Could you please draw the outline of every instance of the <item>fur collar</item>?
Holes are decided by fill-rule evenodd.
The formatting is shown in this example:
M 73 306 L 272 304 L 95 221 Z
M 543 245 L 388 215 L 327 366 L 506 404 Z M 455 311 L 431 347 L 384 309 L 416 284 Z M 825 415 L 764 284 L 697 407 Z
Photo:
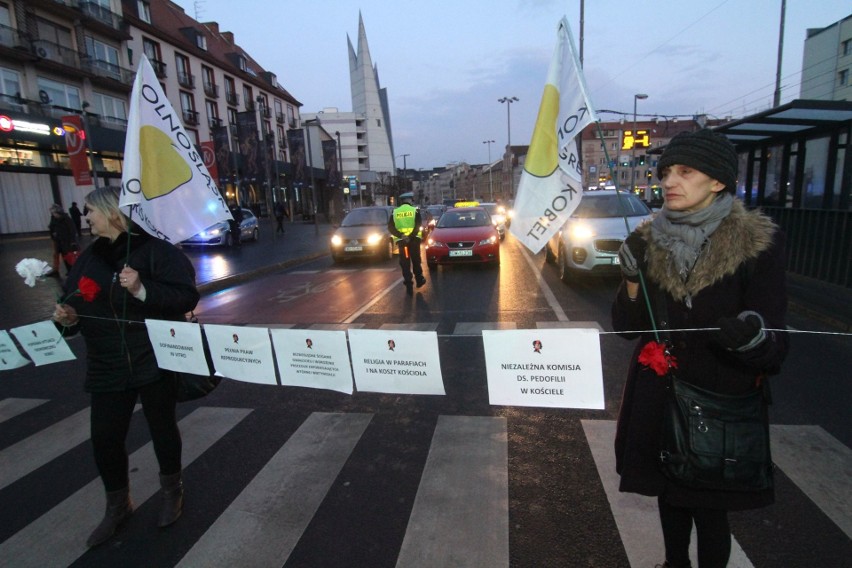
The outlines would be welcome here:
M 730 213 L 710 236 L 685 284 L 679 277 L 666 250 L 659 247 L 652 240 L 649 222 L 639 228 L 648 243 L 648 277 L 678 301 L 682 301 L 688 296 L 694 297 L 703 289 L 736 272 L 741 264 L 756 257 L 771 245 L 776 226 L 770 218 L 755 210 L 746 210 L 741 201 L 735 199 Z

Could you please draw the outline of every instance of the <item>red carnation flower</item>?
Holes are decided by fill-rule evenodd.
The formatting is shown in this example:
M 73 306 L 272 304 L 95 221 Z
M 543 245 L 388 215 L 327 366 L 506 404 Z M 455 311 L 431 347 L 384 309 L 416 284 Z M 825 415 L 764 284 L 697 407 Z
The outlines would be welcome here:
M 653 370 L 659 376 L 665 376 L 671 367 L 673 369 L 678 367 L 676 358 L 668 352 L 664 344 L 656 341 L 651 341 L 646 344 L 641 351 L 638 358 L 639 363 Z
M 78 292 L 85 302 L 93 302 L 100 291 L 100 286 L 93 280 L 83 275 L 78 282 Z

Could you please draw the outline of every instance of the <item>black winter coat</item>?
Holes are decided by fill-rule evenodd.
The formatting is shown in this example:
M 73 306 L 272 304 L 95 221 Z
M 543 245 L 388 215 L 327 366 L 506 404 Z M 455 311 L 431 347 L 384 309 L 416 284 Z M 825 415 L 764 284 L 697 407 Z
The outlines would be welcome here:
M 57 253 L 64 254 L 77 249 L 77 234 L 75 225 L 70 216 L 63 212 L 59 217 L 51 215 L 48 227 L 51 239 L 54 241 Z
M 710 236 L 710 244 L 700 256 L 685 286 L 669 265 L 667 253 L 653 242 L 648 224 L 640 229 L 648 241 L 648 265 L 646 280 L 653 309 L 659 314 L 657 304 L 660 297 L 665 298 L 668 315 L 667 321 L 656 320 L 658 329 L 715 328 L 720 317 L 733 317 L 748 309 L 763 316 L 766 329 L 785 329 L 786 305 L 784 238 L 769 219 L 755 212 L 748 212 L 736 200 L 731 213 Z M 631 302 L 622 283 L 612 307 L 613 328 L 617 331 L 642 330 L 642 333 L 622 333 L 625 338 L 640 338 L 631 361 L 618 419 L 615 446 L 617 472 L 621 475 L 620 490 L 650 496 L 665 495 L 668 503 L 680 507 L 701 507 L 735 510 L 761 507 L 774 502 L 773 490 L 752 493 L 697 490 L 676 485 L 662 474 L 658 462 L 660 434 L 666 392 L 666 379 L 638 363 L 638 355 L 646 343 L 655 339 L 643 296 Z M 727 351 L 712 341 L 710 331 L 672 331 L 671 338 L 679 379 L 709 390 L 725 394 L 741 394 L 754 389 L 758 378 L 777 373 L 788 349 L 787 333 L 767 332 L 767 340 L 750 351 L 742 353 Z M 686 303 L 687 294 L 691 296 L 691 309 Z
M 105 238 L 99 238 L 86 249 L 72 268 L 64 286 L 64 296 L 81 317 L 79 321 L 69 332 L 80 331 L 85 339 L 87 350 L 87 372 L 85 387 L 86 392 L 111 392 L 129 389 L 160 380 L 163 376 L 158 366 L 144 323 L 145 318 L 185 322 L 185 314 L 195 308 L 200 296 L 195 285 L 195 270 L 186 256 L 176 246 L 141 232 L 131 234 L 129 257 L 126 232 L 112 242 Z M 146 298 L 143 303 L 120 286 L 117 275 L 126 264 L 138 272 L 140 279 L 146 290 Z M 91 303 L 75 293 L 82 277 L 92 279 L 101 289 Z

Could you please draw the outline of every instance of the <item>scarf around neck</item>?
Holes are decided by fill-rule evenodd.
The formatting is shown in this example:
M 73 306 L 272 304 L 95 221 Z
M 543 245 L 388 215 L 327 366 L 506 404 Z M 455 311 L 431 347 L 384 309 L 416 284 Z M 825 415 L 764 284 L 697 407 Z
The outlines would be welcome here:
M 689 212 L 672 211 L 664 207 L 652 222 L 651 231 L 653 240 L 659 247 L 668 251 L 668 255 L 681 280 L 686 281 L 703 248 L 710 245 L 709 237 L 716 229 L 724 218 L 729 215 L 733 202 L 733 197 L 726 192 L 719 195 L 706 207 L 697 211 Z

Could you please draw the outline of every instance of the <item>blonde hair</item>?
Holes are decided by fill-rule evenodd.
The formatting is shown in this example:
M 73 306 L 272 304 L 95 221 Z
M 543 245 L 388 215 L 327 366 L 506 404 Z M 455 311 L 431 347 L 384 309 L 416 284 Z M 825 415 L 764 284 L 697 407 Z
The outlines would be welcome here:
M 119 208 L 119 200 L 120 188 L 114 187 L 103 187 L 93 191 L 86 195 L 85 200 L 86 204 L 91 208 L 98 210 L 108 218 L 112 226 L 122 232 L 127 231 L 129 224 L 129 220 Z

